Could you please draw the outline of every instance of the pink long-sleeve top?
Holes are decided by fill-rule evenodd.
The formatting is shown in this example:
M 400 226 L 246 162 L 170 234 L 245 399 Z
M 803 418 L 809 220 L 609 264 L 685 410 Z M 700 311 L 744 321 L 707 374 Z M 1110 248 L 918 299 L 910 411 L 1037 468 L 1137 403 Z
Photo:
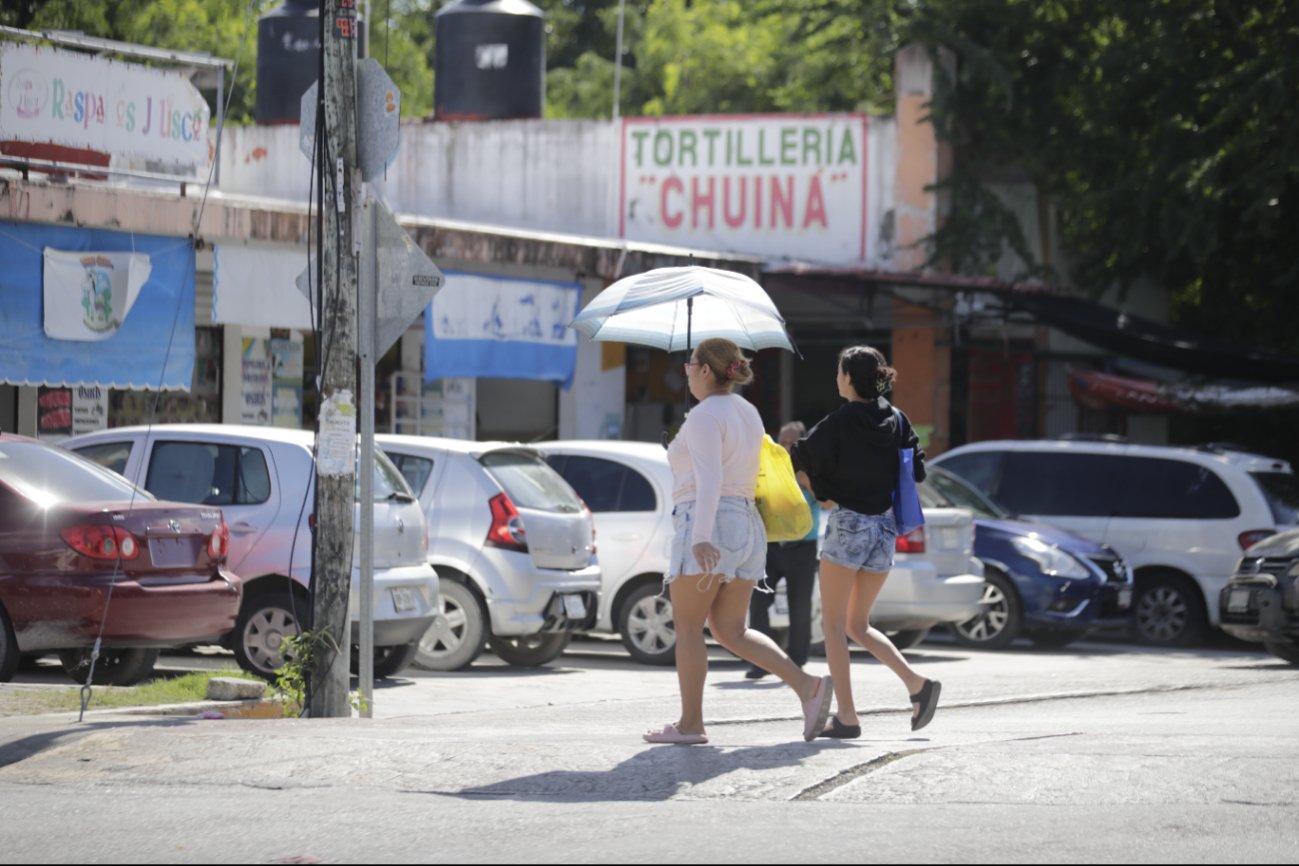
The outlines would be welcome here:
M 672 497 L 674 505 L 695 500 L 694 524 L 691 544 L 711 541 L 720 498 L 724 496 L 754 497 L 764 430 L 760 416 L 753 404 L 736 394 L 720 394 L 707 397 L 691 410 L 668 449 L 668 458 L 674 481 Z

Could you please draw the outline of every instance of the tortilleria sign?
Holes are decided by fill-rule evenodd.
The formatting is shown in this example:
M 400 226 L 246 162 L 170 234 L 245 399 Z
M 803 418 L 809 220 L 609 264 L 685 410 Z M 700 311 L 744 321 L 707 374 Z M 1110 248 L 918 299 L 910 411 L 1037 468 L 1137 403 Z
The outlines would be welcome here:
M 0 45 L 0 140 L 53 144 L 101 152 L 128 159 L 155 162 L 157 169 L 191 174 L 201 172 L 209 165 L 209 105 L 196 88 L 178 73 L 51 48 L 12 43 Z
M 628 118 L 623 122 L 620 229 L 626 239 L 773 256 L 786 256 L 829 262 L 856 262 L 866 258 L 867 119 L 860 115 L 764 115 Z

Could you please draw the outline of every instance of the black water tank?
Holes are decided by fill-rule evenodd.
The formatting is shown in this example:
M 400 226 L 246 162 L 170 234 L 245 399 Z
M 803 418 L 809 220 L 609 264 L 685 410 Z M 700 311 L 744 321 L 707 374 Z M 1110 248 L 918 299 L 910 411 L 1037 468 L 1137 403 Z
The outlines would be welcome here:
M 545 48 L 544 12 L 526 0 L 457 0 L 439 10 L 435 17 L 436 42 L 434 120 L 481 120 L 542 117 L 544 100 Z
M 319 8 L 318 0 L 284 0 L 284 6 L 269 12 L 258 21 L 257 85 L 254 118 L 257 124 L 299 123 L 302 95 L 318 78 L 321 50 Z M 356 40 L 358 56 L 363 56 L 364 36 L 363 24 L 358 14 Z

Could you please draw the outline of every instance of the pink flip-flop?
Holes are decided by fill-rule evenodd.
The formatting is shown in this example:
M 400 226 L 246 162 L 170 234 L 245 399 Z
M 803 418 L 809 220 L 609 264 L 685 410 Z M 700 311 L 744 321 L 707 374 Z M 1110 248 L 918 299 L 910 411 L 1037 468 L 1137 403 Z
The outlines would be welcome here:
M 821 677 L 817 690 L 812 697 L 802 703 L 802 707 L 805 721 L 804 736 L 805 741 L 811 741 L 819 736 L 825 728 L 829 714 L 833 697 L 833 688 L 832 679 L 829 675 Z
M 648 743 L 661 744 L 698 745 L 708 743 L 708 737 L 703 734 L 690 734 L 680 732 L 672 722 L 657 730 L 651 730 L 643 734 L 643 739 Z

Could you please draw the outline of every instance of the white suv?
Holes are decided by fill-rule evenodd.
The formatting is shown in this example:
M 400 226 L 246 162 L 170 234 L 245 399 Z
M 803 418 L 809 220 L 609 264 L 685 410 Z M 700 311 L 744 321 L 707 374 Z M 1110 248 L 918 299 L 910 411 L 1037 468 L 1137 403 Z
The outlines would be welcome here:
M 1048 522 L 1114 548 L 1134 570 L 1133 631 L 1138 640 L 1157 645 L 1190 645 L 1202 638 L 1208 625 L 1219 625 L 1218 598 L 1243 551 L 1257 541 L 1295 523 L 1298 485 L 1289 463 L 1223 446 L 1181 447 L 1141 445 L 1106 439 L 1069 438 L 1061 440 L 989 441 L 960 446 L 933 459 L 934 463 L 962 477 L 1011 512 Z
M 244 598 L 235 630 L 227 639 L 241 668 L 269 679 L 283 663 L 281 639 L 299 634 L 299 622 L 310 615 L 311 523 L 315 484 L 314 435 L 311 431 L 240 425 L 158 424 L 99 431 L 65 440 L 61 445 L 130 479 L 159 498 L 221 506 L 230 528 L 229 569 L 243 579 Z M 438 602 L 438 576 L 425 560 L 427 538 L 424 518 L 401 474 L 376 448 L 374 480 L 374 605 L 375 677 L 393 676 L 414 660 L 418 640 L 434 621 Z M 353 637 L 359 633 L 360 546 L 354 542 L 349 609 Z M 359 521 L 359 502 L 353 516 Z
M 415 490 L 430 525 L 429 559 L 442 577 L 442 613 L 421 640 L 416 666 L 432 670 L 459 670 L 471 665 L 486 644 L 503 660 L 516 666 L 539 666 L 561 655 L 574 631 L 590 629 L 595 619 L 601 585 L 592 514 L 573 490 L 531 447 L 516 444 L 467 441 L 434 437 L 382 434 L 375 438 Z

